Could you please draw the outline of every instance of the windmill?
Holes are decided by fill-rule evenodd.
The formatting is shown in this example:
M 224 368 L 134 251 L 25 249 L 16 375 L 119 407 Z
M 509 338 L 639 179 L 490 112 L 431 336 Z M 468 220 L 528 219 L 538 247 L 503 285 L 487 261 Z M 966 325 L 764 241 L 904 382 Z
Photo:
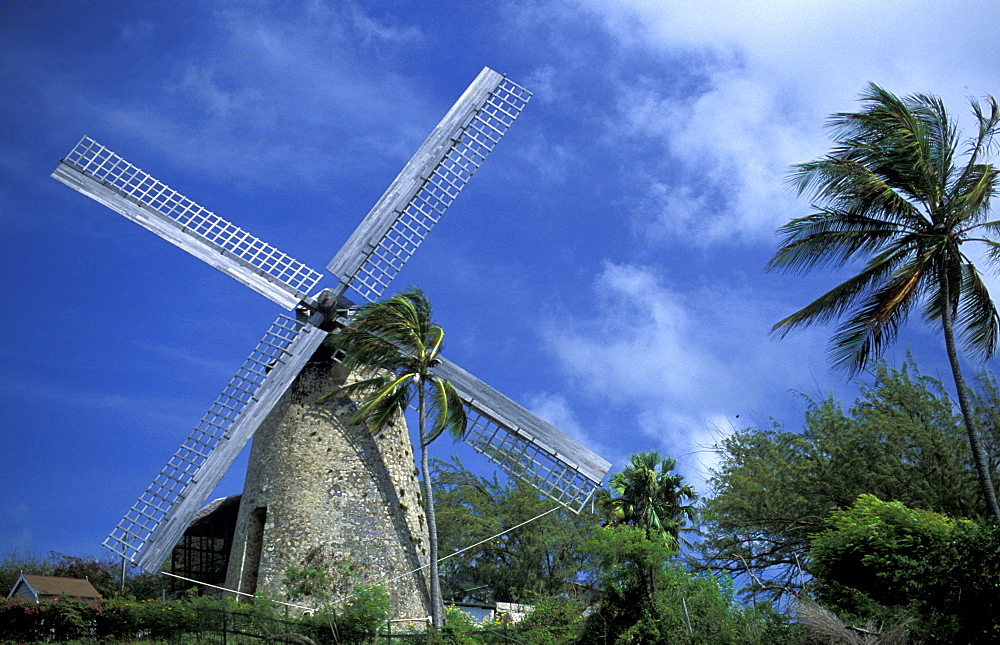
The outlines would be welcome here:
M 495 71 L 485 68 L 438 124 L 326 268 L 335 280 L 334 286 L 315 290 L 323 275 L 186 198 L 87 136 L 58 165 L 52 177 L 150 230 L 294 313 L 280 314 L 190 435 L 105 540 L 106 548 L 146 571 L 157 571 L 205 501 L 247 442 L 266 421 L 320 346 L 328 331 L 349 323 L 356 306 L 344 295 L 349 291 L 368 303 L 377 300 L 526 105 L 531 93 Z M 444 357 L 435 371 L 453 383 L 467 405 L 469 424 L 465 442 L 512 474 L 573 511 L 579 511 L 600 484 L 611 464 Z

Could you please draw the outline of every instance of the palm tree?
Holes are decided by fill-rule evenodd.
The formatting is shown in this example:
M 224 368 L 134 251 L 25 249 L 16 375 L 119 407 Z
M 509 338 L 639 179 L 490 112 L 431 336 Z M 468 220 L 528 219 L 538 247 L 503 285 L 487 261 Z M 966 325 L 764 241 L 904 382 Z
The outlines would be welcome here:
M 360 407 L 351 418 L 353 422 L 365 421 L 371 432 L 376 433 L 400 420 L 415 395 L 418 416 L 423 494 L 428 527 L 429 553 L 429 590 L 433 625 L 439 629 L 443 624 L 443 611 L 437 561 L 438 548 L 437 531 L 427 447 L 446 430 L 455 438 L 461 438 L 465 431 L 467 419 L 463 403 L 453 386 L 431 372 L 442 349 L 444 333 L 441 327 L 431 322 L 431 304 L 421 290 L 414 287 L 384 301 L 363 306 L 350 325 L 330 335 L 328 346 L 345 354 L 344 367 L 361 374 L 359 379 L 320 399 L 343 395 L 359 401 Z
M 977 130 L 960 151 L 960 135 L 939 97 L 917 94 L 901 99 L 872 83 L 862 97 L 863 111 L 833 115 L 829 123 L 836 145 L 828 155 L 794 167 L 789 182 L 813 200 L 812 213 L 781 226 L 782 243 L 767 268 L 804 273 L 820 266 L 842 267 L 855 258 L 865 261 L 863 270 L 773 326 L 780 337 L 796 327 L 843 318 L 831 340 L 829 354 L 834 366 L 854 375 L 893 340 L 908 314 L 920 302 L 922 316 L 934 325 L 940 324 L 980 484 L 988 511 L 1000 522 L 1000 510 L 956 349 L 956 333 L 967 349 L 984 360 L 995 352 L 998 334 L 998 312 L 979 273 L 961 245 L 979 241 L 989 250 L 991 263 L 1000 258 L 1000 243 L 986 237 L 998 233 L 1000 222 L 989 219 L 990 203 L 998 187 L 998 170 L 983 159 L 992 152 L 1000 118 L 996 100 L 988 96 L 986 112 L 978 102 L 971 101 Z
M 676 543 L 681 528 L 687 519 L 693 519 L 694 510 L 692 504 L 698 498 L 691 484 L 682 484 L 683 476 L 672 472 L 676 466 L 676 459 L 664 457 L 655 452 L 639 452 L 631 456 L 628 465 L 609 479 L 609 487 L 615 496 L 604 490 L 600 491 L 600 501 L 611 525 L 624 524 L 644 528 L 648 539 L 654 535 L 671 537 Z

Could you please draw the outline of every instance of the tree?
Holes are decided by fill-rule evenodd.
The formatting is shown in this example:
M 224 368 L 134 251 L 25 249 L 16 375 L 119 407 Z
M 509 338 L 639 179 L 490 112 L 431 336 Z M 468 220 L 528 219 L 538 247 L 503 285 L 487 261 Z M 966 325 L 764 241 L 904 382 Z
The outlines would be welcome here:
M 709 482 L 715 494 L 706 500 L 702 514 L 704 566 L 750 577 L 745 594 L 779 600 L 797 595 L 809 569 L 808 551 L 811 538 L 829 527 L 830 512 L 851 506 L 860 494 L 872 494 L 888 501 L 899 501 L 910 507 L 939 512 L 954 517 L 983 518 L 986 514 L 969 454 L 964 427 L 940 381 L 921 374 L 911 359 L 895 370 L 881 361 L 874 365 L 872 383 L 862 385 L 860 394 L 847 411 L 833 398 L 810 402 L 802 431 L 787 431 L 778 426 L 741 429 L 721 442 L 719 462 Z M 984 412 L 997 404 L 993 399 L 984 399 Z M 990 436 L 998 430 L 989 424 Z
M 995 591 L 1000 582 L 1000 528 L 982 526 L 968 520 L 957 520 L 938 513 L 910 508 L 899 502 L 884 502 L 871 495 L 861 495 L 851 507 L 831 513 L 830 528 L 813 537 L 811 549 L 815 579 L 810 588 L 820 602 L 857 621 L 875 620 L 883 623 L 910 617 L 915 619 L 914 632 L 919 637 L 933 643 L 994 643 L 1000 633 L 1000 624 L 996 617 L 998 603 Z
M 979 242 L 988 246 L 993 262 L 1000 256 L 1000 243 L 986 237 L 1000 230 L 1000 222 L 988 220 L 991 200 L 998 187 L 998 170 L 982 159 L 992 151 L 1000 120 L 1000 110 L 995 99 L 988 97 L 986 112 L 976 100 L 971 103 L 978 130 L 967 142 L 961 163 L 959 134 L 939 97 L 918 94 L 901 99 L 872 83 L 862 97 L 863 111 L 833 115 L 829 123 L 837 143 L 829 155 L 795 167 L 790 179 L 800 194 L 808 193 L 814 201 L 812 214 L 792 220 L 778 230 L 784 239 L 767 269 L 804 272 L 823 266 L 842 267 L 855 258 L 866 261 L 863 270 L 773 326 L 782 336 L 797 327 L 844 318 L 831 340 L 830 356 L 835 366 L 855 374 L 892 341 L 911 310 L 921 301 L 923 318 L 940 325 L 983 497 L 992 516 L 1000 521 L 1000 513 L 989 467 L 956 349 L 956 334 L 969 350 L 983 358 L 991 356 L 996 347 L 1000 317 L 975 265 L 963 250 L 963 244 Z
M 362 403 L 351 419 L 355 422 L 364 421 L 374 434 L 402 419 L 411 399 L 416 398 L 424 504 L 428 526 L 429 556 L 429 592 L 434 627 L 443 626 L 443 611 L 438 572 L 438 541 L 432 485 L 427 448 L 430 443 L 445 431 L 458 439 L 465 433 L 467 419 L 464 406 L 454 387 L 431 371 L 436 364 L 443 345 L 444 331 L 431 321 L 431 304 L 420 289 L 413 287 L 384 301 L 363 306 L 350 324 L 329 336 L 328 347 L 344 353 L 344 367 L 360 374 L 360 378 L 323 397 L 346 396 Z
M 491 478 L 480 477 L 466 469 L 456 456 L 449 462 L 431 460 L 435 493 L 440 552 L 448 554 L 479 544 L 442 563 L 441 568 L 446 597 L 449 593 L 458 600 L 475 599 L 532 604 L 537 596 L 554 596 L 564 593 L 568 584 L 574 582 L 588 558 L 584 545 L 598 523 L 597 518 L 585 510 L 577 515 L 540 496 L 533 487 L 515 479 L 502 484 L 495 476 Z M 499 533 L 503 535 L 478 545 Z M 526 523 L 515 530 L 507 530 Z
M 656 534 L 648 535 L 644 527 L 619 524 L 604 527 L 593 534 L 589 545 L 594 554 L 589 572 L 590 580 L 601 593 L 600 603 L 586 617 L 578 643 L 616 643 L 620 644 L 659 643 L 667 644 L 696 643 L 707 644 L 804 643 L 804 635 L 765 603 L 750 607 L 742 607 L 734 601 L 734 586 L 730 577 L 711 574 L 695 574 L 676 562 L 677 544 Z
M 625 524 L 644 528 L 648 538 L 655 534 L 668 536 L 676 542 L 681 528 L 687 519 L 693 519 L 694 509 L 692 504 L 698 497 L 692 486 L 683 484 L 683 476 L 672 472 L 676 466 L 676 459 L 664 457 L 655 452 L 640 452 L 631 456 L 628 465 L 609 479 L 609 487 L 614 495 L 605 490 L 599 491 L 599 501 L 611 524 Z

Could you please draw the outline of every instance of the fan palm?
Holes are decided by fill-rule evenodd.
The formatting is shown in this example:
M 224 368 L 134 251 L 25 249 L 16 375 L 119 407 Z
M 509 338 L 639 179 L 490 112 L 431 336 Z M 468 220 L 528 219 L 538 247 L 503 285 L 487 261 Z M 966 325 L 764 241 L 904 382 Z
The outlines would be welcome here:
M 366 423 L 370 431 L 377 433 L 400 420 L 415 396 L 419 431 L 421 468 L 424 503 L 428 527 L 429 555 L 429 592 L 434 627 L 442 627 L 443 612 L 437 564 L 438 540 L 427 447 L 445 431 L 458 439 L 465 433 L 467 418 L 463 403 L 455 389 L 449 382 L 436 376 L 431 370 L 437 364 L 444 337 L 443 328 L 431 322 L 431 304 L 421 290 L 414 287 L 384 301 L 363 306 L 350 325 L 340 329 L 329 337 L 328 346 L 344 354 L 343 366 L 361 375 L 359 379 L 323 397 L 345 396 L 361 402 L 351 421 Z
M 921 312 L 926 321 L 941 327 L 977 473 L 988 511 L 1000 521 L 1000 510 L 956 350 L 956 335 L 973 354 L 985 359 L 995 352 L 998 333 L 998 312 L 975 265 L 963 249 L 963 244 L 977 242 L 987 247 L 991 264 L 1000 256 L 1000 244 L 994 241 L 1000 222 L 989 219 L 990 204 L 998 185 L 998 170 L 983 159 L 993 152 L 1000 116 L 996 100 L 989 96 L 985 110 L 976 100 L 971 102 L 977 130 L 962 147 L 959 133 L 938 96 L 918 95 L 900 98 L 872 83 L 861 98 L 864 107 L 860 112 L 835 114 L 829 122 L 836 145 L 827 156 L 794 167 L 789 182 L 813 201 L 811 214 L 791 221 L 778 230 L 784 239 L 767 269 L 803 272 L 822 266 L 842 267 L 855 258 L 865 262 L 863 270 L 773 326 L 781 337 L 794 328 L 837 319 L 842 321 L 831 340 L 829 354 L 834 366 L 854 374 L 893 341 L 910 311 L 922 303 Z
M 615 496 L 601 490 L 601 503 L 610 524 L 625 524 L 644 528 L 648 537 L 655 535 L 668 536 L 677 541 L 680 529 L 687 519 L 693 519 L 693 502 L 698 498 L 691 484 L 682 484 L 683 476 L 672 472 L 676 466 L 676 459 L 664 457 L 655 452 L 639 452 L 631 456 L 628 465 L 609 479 L 609 487 Z

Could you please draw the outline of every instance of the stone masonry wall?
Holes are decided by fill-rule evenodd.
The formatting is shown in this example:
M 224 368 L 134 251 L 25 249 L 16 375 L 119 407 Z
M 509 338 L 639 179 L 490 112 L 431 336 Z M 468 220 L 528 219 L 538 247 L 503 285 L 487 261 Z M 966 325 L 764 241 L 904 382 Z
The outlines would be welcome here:
M 404 421 L 374 437 L 365 427 L 347 423 L 355 404 L 345 399 L 316 403 L 317 397 L 337 389 L 345 380 L 345 372 L 338 364 L 314 357 L 254 437 L 225 586 L 242 591 L 272 591 L 282 595 L 281 581 L 290 565 L 324 568 L 328 571 L 348 570 L 355 581 L 366 584 L 385 582 L 392 601 L 391 618 L 417 618 L 430 614 L 426 588 L 426 570 L 386 582 L 427 564 L 426 526 L 409 436 Z M 302 604 L 310 605 L 310 598 L 301 598 Z

